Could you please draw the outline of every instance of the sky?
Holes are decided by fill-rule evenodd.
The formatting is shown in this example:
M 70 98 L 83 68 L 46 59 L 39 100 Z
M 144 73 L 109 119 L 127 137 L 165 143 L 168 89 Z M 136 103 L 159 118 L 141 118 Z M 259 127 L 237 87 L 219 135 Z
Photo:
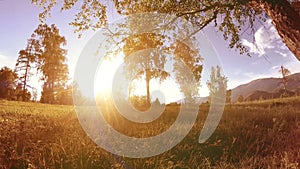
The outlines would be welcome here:
M 246 83 L 258 78 L 273 77 L 280 77 L 279 69 L 281 65 L 287 68 L 293 73 L 300 72 L 300 63 L 287 48 L 282 42 L 271 22 L 271 20 L 267 20 L 264 25 L 256 24 L 257 31 L 255 33 L 255 37 L 257 45 L 254 45 L 250 39 L 242 39 L 243 44 L 249 48 L 252 56 L 240 55 L 239 52 L 228 47 L 228 42 L 224 41 L 221 33 L 216 30 L 213 26 L 209 26 L 204 29 L 203 33 L 212 45 L 218 55 L 224 74 L 228 79 L 228 88 L 234 88 L 241 84 Z M 38 15 L 41 11 L 41 9 L 32 5 L 29 0 L 0 0 L 0 7 L 0 67 L 7 66 L 13 69 L 18 56 L 18 52 L 26 47 L 27 40 L 37 27 L 39 23 Z M 74 14 L 78 9 L 74 9 L 60 13 L 59 9 L 55 8 L 51 16 L 46 21 L 47 24 L 56 24 L 60 31 L 60 34 L 66 37 L 67 43 L 66 48 L 68 51 L 67 57 L 70 71 L 70 77 L 72 77 L 75 67 L 78 58 L 85 45 L 88 41 L 96 32 L 92 31 L 88 31 L 83 34 L 82 38 L 78 39 L 77 34 L 73 33 L 74 28 L 68 25 L 74 18 Z M 108 13 L 108 21 L 113 22 L 120 18 L 112 8 Z M 201 80 L 203 88 L 201 96 L 207 95 L 206 84 L 207 76 Z M 31 81 L 32 85 L 38 83 L 38 77 L 34 77 Z M 109 5 L 113 6 L 111 2 Z

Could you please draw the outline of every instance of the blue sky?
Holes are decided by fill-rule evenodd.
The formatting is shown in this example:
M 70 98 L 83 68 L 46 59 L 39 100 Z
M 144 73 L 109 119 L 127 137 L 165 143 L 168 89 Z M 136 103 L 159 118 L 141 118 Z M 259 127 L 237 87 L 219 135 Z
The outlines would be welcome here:
M 254 46 L 249 39 L 243 39 L 243 44 L 249 48 L 253 56 L 251 58 L 247 56 L 241 56 L 237 51 L 228 48 L 228 43 L 223 40 L 222 34 L 215 30 L 214 26 L 209 26 L 205 28 L 204 33 L 217 51 L 225 76 L 227 76 L 229 80 L 228 84 L 229 88 L 237 87 L 240 84 L 248 82 L 257 78 L 270 77 L 280 77 L 279 68 L 282 65 L 290 69 L 292 73 L 300 72 L 300 63 L 286 47 L 282 42 L 271 22 L 268 20 L 264 25 L 256 24 L 257 30 L 255 33 L 256 42 L 258 47 Z M 13 69 L 18 55 L 18 52 L 26 47 L 27 40 L 35 29 L 36 29 L 39 23 L 38 15 L 41 9 L 32 5 L 29 0 L 0 0 L 0 20 L 1 24 L 0 29 L 0 67 L 7 66 Z M 67 56 L 69 65 L 70 73 L 72 75 L 77 59 L 79 56 L 82 49 L 89 39 L 93 36 L 95 32 L 91 31 L 86 32 L 81 39 L 78 39 L 76 34 L 73 33 L 73 28 L 67 24 L 74 18 L 74 12 L 78 9 L 74 9 L 60 13 L 58 8 L 53 11 L 53 12 L 51 17 L 47 19 L 46 23 L 50 24 L 55 23 L 60 30 L 60 34 L 66 37 L 68 54 Z M 118 18 L 114 10 L 109 10 L 109 23 Z M 202 79 L 202 85 L 205 85 L 206 79 Z M 38 81 L 36 79 L 32 81 Z

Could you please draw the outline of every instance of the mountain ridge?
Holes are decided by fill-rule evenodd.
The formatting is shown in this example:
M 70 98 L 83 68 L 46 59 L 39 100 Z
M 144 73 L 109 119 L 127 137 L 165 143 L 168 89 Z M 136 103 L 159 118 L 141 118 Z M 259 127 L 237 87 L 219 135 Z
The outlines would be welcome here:
M 231 101 L 234 102 L 238 100 L 238 97 L 242 95 L 245 99 L 249 97 L 253 94 L 258 95 L 260 91 L 263 96 L 263 93 L 268 94 L 266 93 L 274 94 L 274 98 L 276 93 L 278 93 L 283 92 L 280 90 L 283 90 L 282 78 L 268 77 L 270 78 L 262 78 L 256 79 L 244 84 L 242 84 L 232 89 Z M 288 76 L 287 77 L 288 82 L 287 83 L 287 90 L 292 92 L 299 93 L 300 89 L 300 73 L 295 73 Z

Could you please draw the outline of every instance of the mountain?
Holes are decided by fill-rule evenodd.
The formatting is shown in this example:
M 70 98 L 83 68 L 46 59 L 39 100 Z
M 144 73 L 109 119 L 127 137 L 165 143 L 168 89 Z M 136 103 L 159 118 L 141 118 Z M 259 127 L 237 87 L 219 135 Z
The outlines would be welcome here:
M 232 90 L 231 100 L 233 102 L 237 101 L 238 97 L 241 95 L 246 99 L 252 100 L 256 100 L 260 98 L 266 99 L 280 97 L 280 96 L 284 91 L 283 92 L 282 78 L 263 78 L 261 79 L 257 79 L 245 84 L 243 84 L 233 89 Z M 288 95 L 300 94 L 300 73 L 296 73 L 287 77 L 288 82 L 287 85 Z

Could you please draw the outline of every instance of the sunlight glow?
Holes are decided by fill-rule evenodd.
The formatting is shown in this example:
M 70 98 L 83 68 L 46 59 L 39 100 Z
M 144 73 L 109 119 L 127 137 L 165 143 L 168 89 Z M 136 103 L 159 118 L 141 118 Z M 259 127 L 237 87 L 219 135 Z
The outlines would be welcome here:
M 183 96 L 181 92 L 180 91 L 179 86 L 170 78 L 169 78 L 167 79 L 161 83 L 158 82 L 158 80 L 154 79 L 150 81 L 150 91 L 151 101 L 155 101 L 157 97 L 161 103 L 167 103 L 176 102 L 181 99 L 182 99 Z M 144 79 L 138 79 L 140 80 L 136 80 L 130 85 L 134 85 L 137 87 L 132 91 L 131 95 L 146 95 L 146 83 Z M 161 91 L 164 96 L 164 100 L 161 96 L 162 95 L 158 95 L 157 91 Z
M 117 70 L 123 63 L 123 57 L 121 53 L 117 56 L 107 56 L 98 67 L 95 79 L 94 88 L 94 96 L 104 98 L 109 97 L 112 91 L 112 82 L 114 77 Z M 175 79 L 169 77 L 164 81 L 160 83 L 155 79 L 150 80 L 150 93 L 151 101 L 155 101 L 157 97 L 161 103 L 170 103 L 179 101 L 183 99 L 183 95 L 180 91 L 180 89 Z M 146 85 L 144 77 L 131 81 L 131 85 L 134 86 L 130 94 L 132 97 L 133 95 L 140 96 L 146 96 Z M 204 97 L 208 95 L 208 90 L 206 84 L 202 84 L 199 91 L 201 97 Z M 161 98 L 161 94 L 157 95 L 156 91 L 160 91 L 164 96 L 164 98 Z
M 121 56 L 118 56 L 111 59 L 104 59 L 100 66 L 99 66 L 97 70 L 97 74 L 95 78 L 95 83 L 94 87 L 95 95 L 100 95 L 104 96 L 109 94 L 112 88 L 112 83 L 114 75 L 120 65 L 122 64 L 123 60 Z
M 122 64 L 123 60 L 123 59 L 121 55 L 116 57 L 109 57 L 113 59 L 104 59 L 102 63 L 98 67 L 95 79 L 94 89 L 94 93 L 96 97 L 106 97 L 110 95 L 112 90 L 112 82 L 115 74 L 120 65 Z M 150 81 L 150 90 L 151 100 L 153 101 L 157 98 L 161 101 L 163 101 L 163 99 L 165 103 L 169 103 L 178 101 L 178 100 L 182 99 L 182 94 L 174 79 L 169 78 L 160 84 L 157 80 L 154 79 Z M 142 79 L 138 79 L 140 80 L 134 80 L 131 85 L 134 85 L 135 87 L 134 91 L 132 91 L 132 94 L 141 96 L 146 94 L 146 85 L 144 80 Z M 161 96 L 157 95 L 156 91 L 161 91 L 164 96 L 164 100 Z

